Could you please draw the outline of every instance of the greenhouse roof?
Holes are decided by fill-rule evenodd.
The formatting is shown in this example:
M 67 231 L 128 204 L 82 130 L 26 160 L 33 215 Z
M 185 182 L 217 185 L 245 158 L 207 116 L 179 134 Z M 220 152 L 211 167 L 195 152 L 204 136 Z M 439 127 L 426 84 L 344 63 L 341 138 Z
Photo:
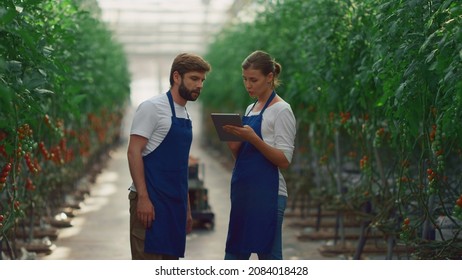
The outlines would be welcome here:
M 122 43 L 128 53 L 133 54 L 166 55 L 186 51 L 203 54 L 215 34 L 221 30 L 223 26 L 235 16 L 241 8 L 252 1 L 242 0 L 118 0 L 98 0 L 103 20 L 107 22 L 116 35 L 116 39 Z

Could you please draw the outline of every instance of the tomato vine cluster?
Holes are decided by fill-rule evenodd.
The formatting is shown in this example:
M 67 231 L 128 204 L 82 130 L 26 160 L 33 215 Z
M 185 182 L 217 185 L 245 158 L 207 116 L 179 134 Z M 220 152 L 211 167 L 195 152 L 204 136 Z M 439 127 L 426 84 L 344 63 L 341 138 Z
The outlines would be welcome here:
M 462 220 L 462 194 L 461 194 L 458 199 L 457 199 L 453 210 L 453 214 L 457 219 Z
M 6 163 L 4 167 L 2 168 L 2 172 L 0 176 L 0 192 L 5 187 L 9 174 L 12 168 L 12 164 L 10 163 Z

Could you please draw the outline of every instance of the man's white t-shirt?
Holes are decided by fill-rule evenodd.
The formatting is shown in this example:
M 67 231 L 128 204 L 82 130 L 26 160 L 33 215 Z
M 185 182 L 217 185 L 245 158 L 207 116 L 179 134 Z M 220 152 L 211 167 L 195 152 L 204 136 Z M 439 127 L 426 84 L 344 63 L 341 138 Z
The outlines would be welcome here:
M 164 139 L 169 131 L 171 126 L 172 113 L 167 94 L 159 94 L 141 103 L 138 107 L 134 115 L 130 132 L 130 135 L 138 135 L 148 139 L 148 143 L 142 153 L 142 156 L 146 156 L 157 148 Z M 177 118 L 184 118 L 189 119 L 186 107 L 174 103 L 175 113 Z M 129 190 L 136 191 L 133 182 Z

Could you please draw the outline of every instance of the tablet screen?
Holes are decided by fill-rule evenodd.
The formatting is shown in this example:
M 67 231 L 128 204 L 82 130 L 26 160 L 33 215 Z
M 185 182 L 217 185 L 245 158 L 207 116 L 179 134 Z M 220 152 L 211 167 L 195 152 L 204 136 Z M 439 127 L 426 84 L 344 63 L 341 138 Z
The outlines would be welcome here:
M 211 117 L 215 126 L 218 135 L 220 140 L 223 141 L 242 141 L 242 139 L 235 135 L 227 132 L 223 130 L 223 126 L 225 125 L 229 125 L 242 126 L 242 119 L 240 115 L 236 113 L 211 113 Z

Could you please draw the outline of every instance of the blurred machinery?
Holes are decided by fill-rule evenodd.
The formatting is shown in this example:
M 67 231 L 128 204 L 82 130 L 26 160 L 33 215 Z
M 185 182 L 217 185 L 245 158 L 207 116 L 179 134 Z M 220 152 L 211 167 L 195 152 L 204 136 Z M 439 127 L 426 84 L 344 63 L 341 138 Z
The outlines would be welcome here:
M 208 199 L 208 191 L 204 184 L 204 180 L 205 172 L 204 165 L 197 158 L 190 156 L 189 161 L 189 177 L 188 181 L 189 185 L 189 196 L 194 228 L 200 228 L 213 229 L 215 225 L 215 216 L 211 209 Z

